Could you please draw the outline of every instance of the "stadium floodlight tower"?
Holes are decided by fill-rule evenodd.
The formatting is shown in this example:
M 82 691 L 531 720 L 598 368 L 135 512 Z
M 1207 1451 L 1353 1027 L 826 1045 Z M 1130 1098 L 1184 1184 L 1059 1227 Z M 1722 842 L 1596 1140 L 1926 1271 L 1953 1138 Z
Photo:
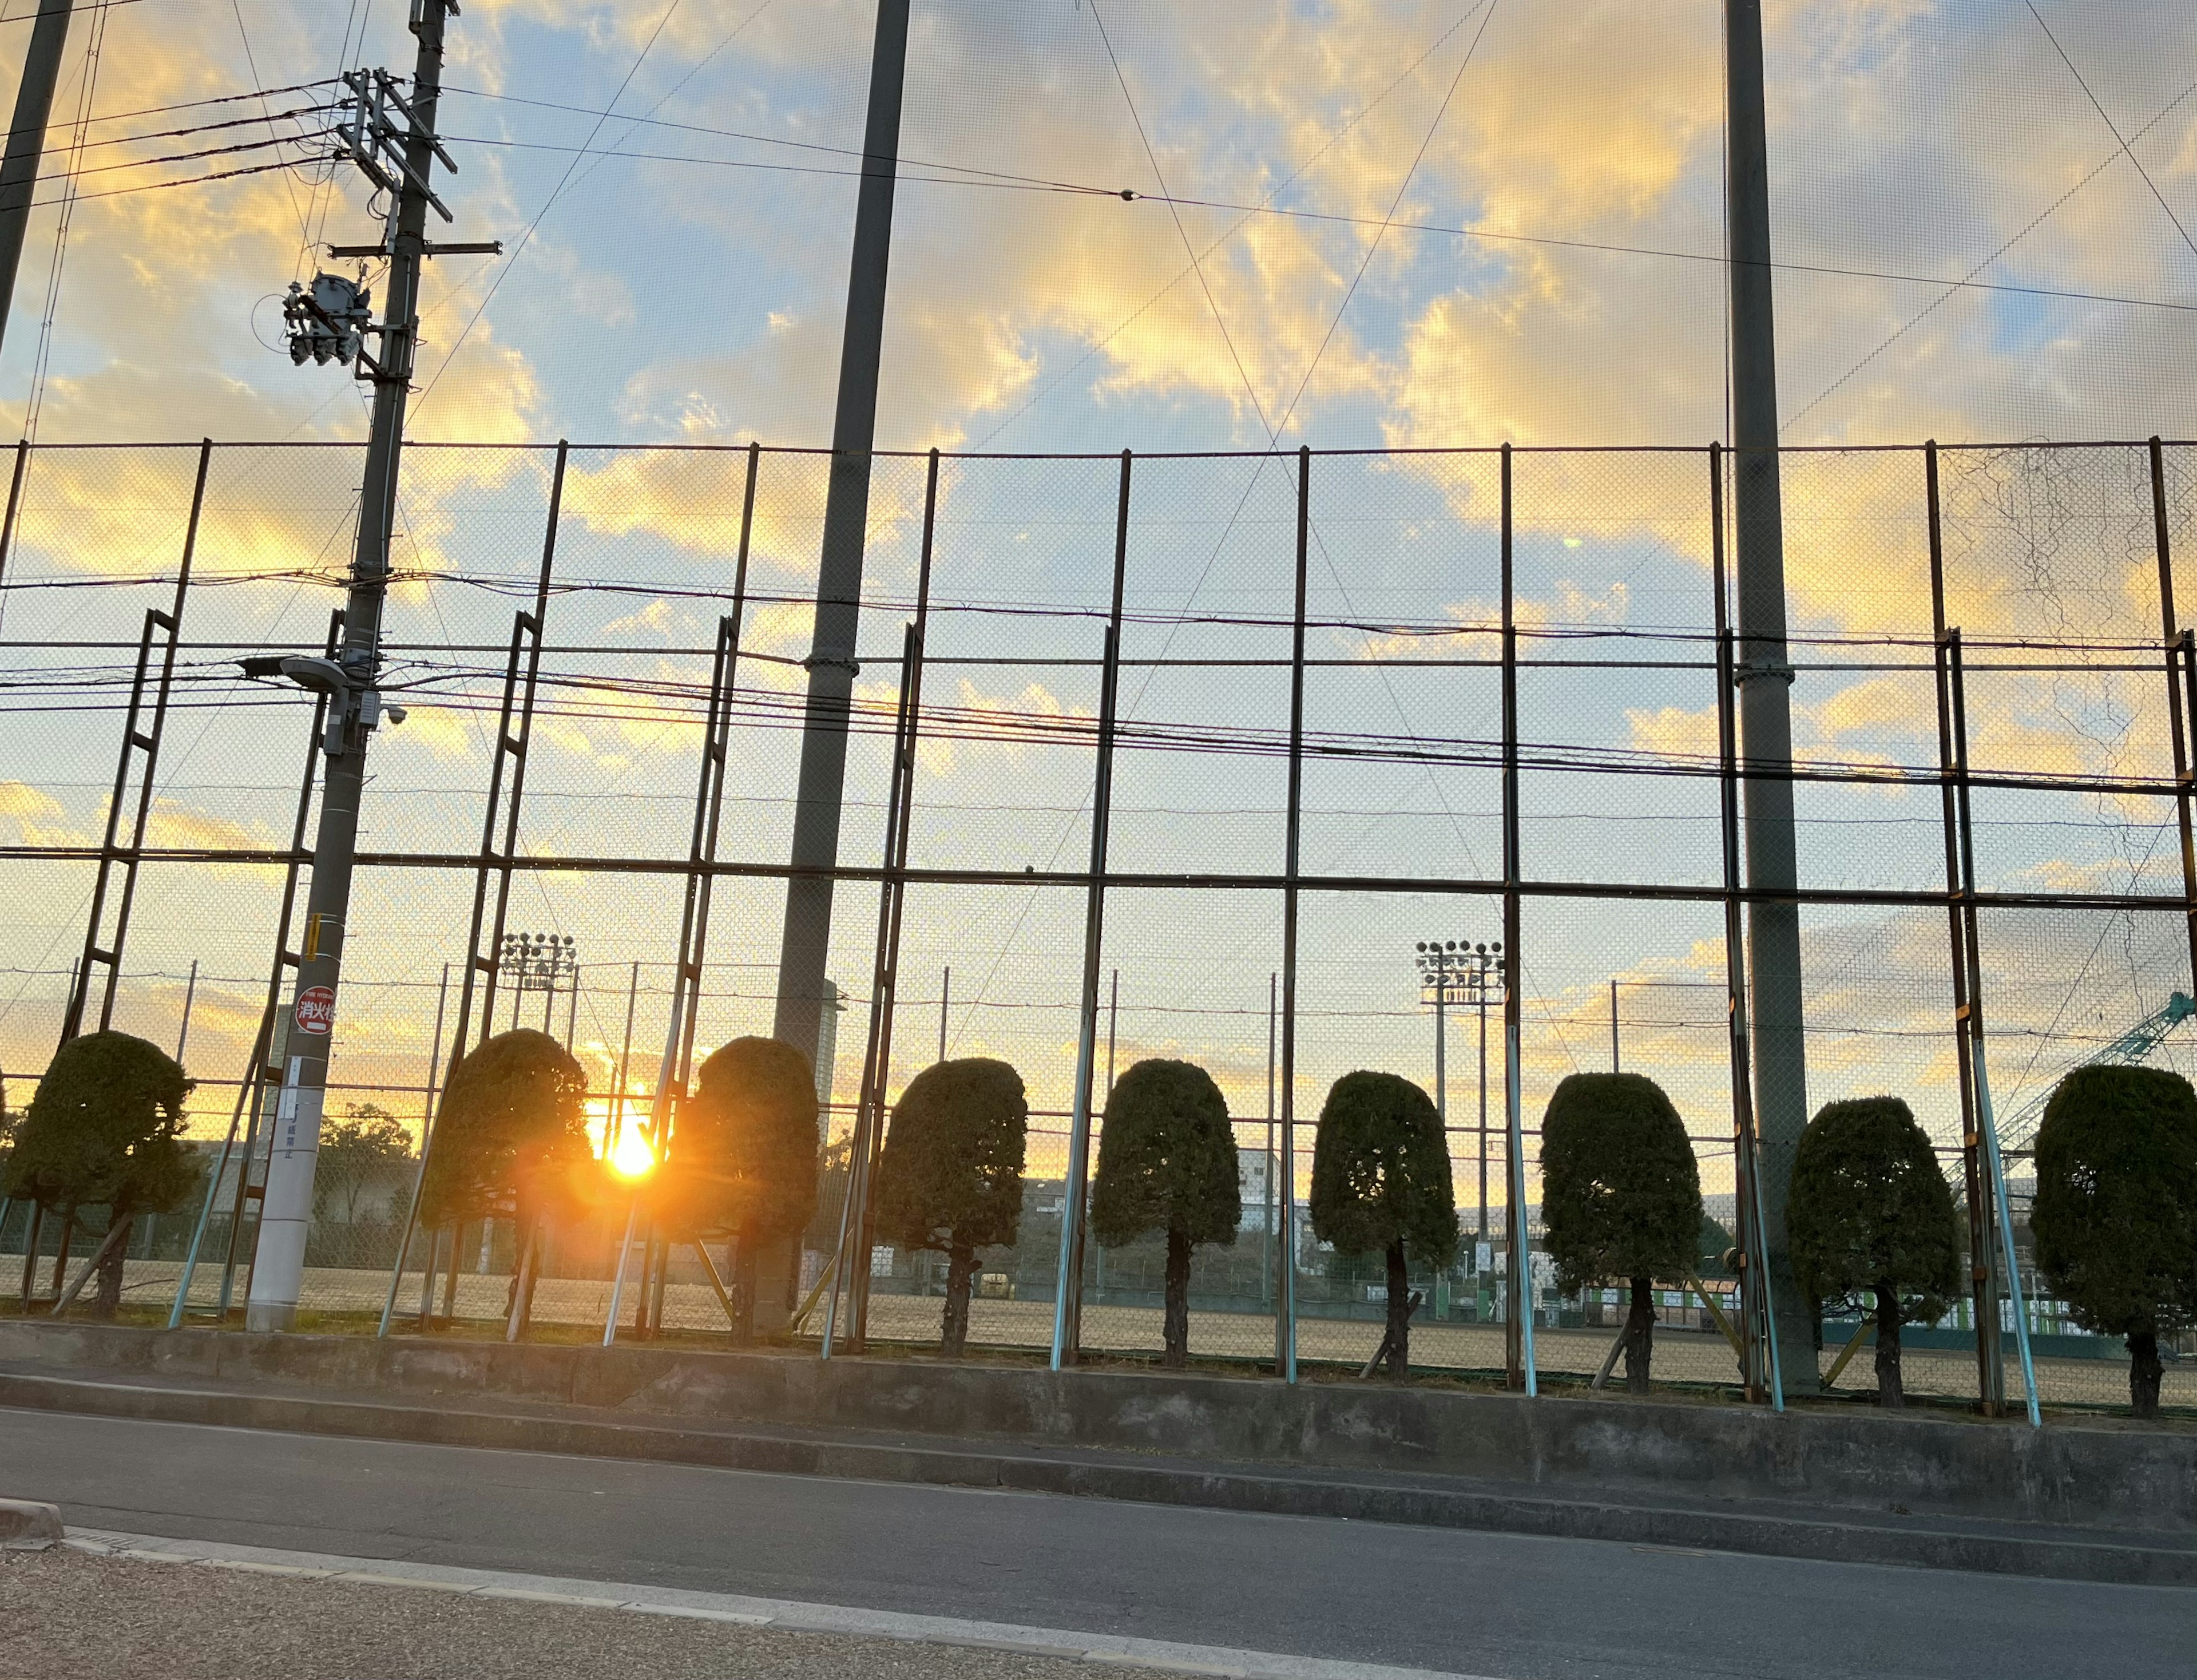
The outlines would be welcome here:
M 1447 1005 L 1453 1002 L 1475 1007 L 1478 1018 L 1478 1106 L 1477 1126 L 1478 1209 L 1477 1242 L 1487 1241 L 1487 1011 L 1491 999 L 1499 999 L 1505 970 L 1501 942 L 1423 941 L 1416 946 L 1415 957 L 1423 993 L 1430 995 L 1435 1005 L 1436 1105 L 1447 1139 L 1446 1015 Z

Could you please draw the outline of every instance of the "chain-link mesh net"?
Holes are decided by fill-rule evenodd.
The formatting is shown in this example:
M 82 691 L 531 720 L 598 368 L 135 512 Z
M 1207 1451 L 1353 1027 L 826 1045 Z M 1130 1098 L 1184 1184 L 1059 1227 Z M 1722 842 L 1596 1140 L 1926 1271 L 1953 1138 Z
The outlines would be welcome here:
M 1052 1341 L 1079 1064 L 1087 1061 L 1094 1170 L 1113 1086 L 1139 1060 L 1197 1062 L 1230 1108 L 1242 1213 L 1232 1241 L 1197 1249 L 1189 1272 L 1191 1357 L 1272 1367 L 1293 1300 L 1300 1364 L 1361 1367 L 1381 1341 L 1388 1288 L 1381 1255 L 1338 1253 L 1307 1205 L 1322 1104 L 1340 1075 L 1362 1067 L 1406 1075 L 1436 1099 L 1463 1241 L 1449 1257 L 1412 1256 L 1416 1368 L 1500 1380 L 1507 1319 L 1530 1311 L 1538 1370 L 1561 1392 L 1594 1380 L 1626 1311 L 1620 1279 L 1562 1287 L 1539 1223 L 1540 1122 L 1556 1081 L 1614 1066 L 1654 1078 L 1672 1096 L 1694 1143 L 1707 1218 L 1696 1264 L 1654 1280 L 1657 1383 L 1730 1388 L 1742 1321 L 1728 1255 L 1743 1225 L 1734 1139 L 1718 676 L 1719 510 L 1702 451 L 1519 452 L 1510 460 L 1521 912 L 1515 950 L 1504 940 L 1503 460 L 1497 453 L 875 461 L 827 969 L 838 1002 L 813 1050 L 821 1106 L 817 1205 L 754 1279 L 766 1329 L 819 1337 L 849 1278 L 838 1275 L 849 1154 L 872 1044 L 887 1115 L 908 1081 L 941 1057 L 994 1057 L 1019 1071 L 1031 1106 L 1015 1241 L 978 1256 L 974 1346 L 1048 1350 Z M 416 449 L 410 455 L 385 625 L 387 695 L 411 714 L 377 736 L 301 1307 L 307 1323 L 505 1333 L 522 1243 L 509 1216 L 414 1228 L 420 1144 L 454 1053 L 516 1023 L 568 1043 L 587 1078 L 589 1134 L 606 1160 L 644 1170 L 660 1137 L 659 1094 L 721 1045 L 773 1029 L 829 456 L 748 450 Z M 2042 1098 L 2068 1069 L 2100 1057 L 2187 1069 L 2182 813 L 2171 732 L 2188 709 L 2169 663 L 2149 452 L 2142 449 L 1944 449 L 1938 455 L 1942 609 L 1933 594 L 1928 463 L 1921 450 L 1795 452 L 1783 463 L 1804 1108 L 1765 1114 L 1762 1172 L 1778 1203 L 1799 1122 L 1826 1101 L 1891 1092 L 1910 1104 L 1964 1206 L 1971 1170 L 1959 1073 L 1967 920 L 1945 895 L 1973 879 L 1983 1082 L 2003 1148 L 2014 1245 L 2039 1394 L 2049 1406 L 2125 1403 L 2127 1357 L 2117 1339 L 2088 1333 L 2034 1266 L 2031 1152 Z M 295 691 L 240 677 L 244 652 L 320 651 L 348 567 L 358 455 L 349 448 L 212 451 L 112 1010 L 102 968 L 89 988 L 89 1021 L 182 1046 L 198 1186 L 171 1210 L 140 1218 L 126 1246 L 123 1301 L 161 1316 L 245 1298 L 312 827 L 308 708 Z M 0 1064 L 19 1113 L 48 1055 L 85 944 L 147 614 L 174 605 L 197 449 L 36 449 L 31 457 L 0 601 L 0 865 L 9 883 Z M 645 1177 L 609 1171 L 582 1215 L 545 1235 L 531 1294 L 532 1335 L 599 1338 L 614 1293 L 623 1334 L 722 1335 L 731 1233 L 658 1241 Z M 1151 1358 L 1162 1348 L 1166 1245 L 1159 1234 L 1083 1248 L 1079 1341 L 1086 1356 Z M 942 1255 L 872 1232 L 867 1335 L 936 1341 L 947 1267 Z M 679 980 L 714 677 L 736 635 L 699 983 Z M 1874 1364 L 1839 1318 L 1783 1302 L 1788 1388 L 1867 1392 Z M 1909 1327 L 1903 1362 L 1911 1393 L 1971 1400 L 1979 1391 L 1972 1304 Z M 1504 985 L 1515 978 L 1530 1301 L 1512 1300 Z M 895 732 L 907 625 L 922 618 L 905 876 L 891 878 Z M 41 1216 L 35 1293 L 73 1273 L 105 1232 L 104 1209 Z M 2162 450 L 2159 491 L 2171 538 L 2197 554 L 2197 452 Z M 570 964 L 544 977 L 497 959 L 498 932 L 572 939 Z M 1111 753 L 1107 859 L 1096 947 L 1085 948 L 1102 750 Z M 1294 700 L 1300 692 L 1295 968 L 1285 961 Z M 0 1215 L 0 1294 L 19 1287 L 29 1207 Z M 1102 746 L 1109 622 L 1121 558 L 1116 727 Z M 2024 1387 L 2011 1301 L 2001 1302 L 2005 1393 Z M 2168 1405 L 2196 1405 L 2187 1356 L 2169 1358 Z M 154 631 L 139 721 L 159 703 L 163 642 Z M 1295 674 L 1301 495 L 1304 666 Z

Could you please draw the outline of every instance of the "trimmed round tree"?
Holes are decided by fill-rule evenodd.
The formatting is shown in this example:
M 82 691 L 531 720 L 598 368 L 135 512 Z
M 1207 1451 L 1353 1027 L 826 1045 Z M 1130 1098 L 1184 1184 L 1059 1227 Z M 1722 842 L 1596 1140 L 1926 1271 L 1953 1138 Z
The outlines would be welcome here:
M 2079 1324 L 2096 1333 L 2123 1336 L 2130 1355 L 2130 1384 L 2133 1411 L 2139 1418 L 2157 1416 L 2162 1374 L 2158 1337 L 2197 1324 L 2197 1093 L 2182 1075 L 2147 1067 L 2093 1066 L 2076 1069 L 2063 1079 L 2049 1100 L 2036 1142 L 2037 1192 L 2032 1214 L 2038 1265 Z
M 511 1216 L 520 1240 L 509 1309 L 522 1327 L 530 1311 L 531 1279 L 527 1272 L 541 1223 L 571 1219 L 590 1196 L 597 1170 L 583 1110 L 587 1079 L 578 1063 L 550 1035 L 531 1029 L 516 1029 L 490 1038 L 456 1063 L 443 1090 L 420 1192 L 420 1219 L 430 1230 L 499 1216 Z
M 1122 1247 L 1150 1232 L 1164 1232 L 1167 1245 L 1164 1294 L 1163 1363 L 1179 1368 L 1187 1364 L 1190 1267 L 1194 1246 L 1212 1243 L 1233 1245 L 1242 1214 L 1237 1151 L 1225 1100 L 1209 1074 L 1188 1062 L 1154 1058 L 1139 1062 L 1121 1076 L 1108 1099 L 1090 1211 L 1091 1234 L 1104 1247 Z
M 765 1244 L 802 1230 L 814 1210 L 817 1193 L 819 1108 L 810 1063 L 799 1050 L 775 1040 L 745 1036 L 722 1046 L 702 1064 L 694 1094 L 679 1105 L 665 1157 L 651 1189 L 656 1217 L 675 1238 L 694 1241 L 707 1231 L 733 1231 L 732 1266 L 736 1336 L 744 1341 L 752 1333 L 756 1263 Z
M 1932 1144 L 1902 1099 L 1887 1096 L 1829 1103 L 1810 1121 L 1795 1150 L 1788 1196 L 1788 1230 L 1798 1281 L 1819 1309 L 1836 1306 L 1875 1318 L 1877 1335 L 1875 1356 L 1881 1405 L 1903 1405 L 1900 1330 L 1904 1323 L 1936 1321 L 1959 1292 L 1965 1232 Z
M 1423 1089 L 1397 1075 L 1358 1070 L 1336 1080 L 1325 1099 L 1317 1128 L 1309 1211 L 1315 1236 L 1344 1254 L 1383 1253 L 1387 1273 L 1387 1370 L 1394 1378 L 1407 1376 L 1409 1319 L 1408 1261 L 1438 1269 L 1451 1263 L 1459 1235 L 1448 1152 L 1435 1105 Z
M 1015 1243 L 1022 1209 L 1028 1107 L 1023 1080 L 1012 1065 L 988 1058 L 963 1058 L 939 1063 L 915 1076 L 893 1109 L 874 1188 L 874 1229 L 878 1237 L 901 1247 L 944 1253 L 949 1264 L 942 1329 L 942 1351 L 956 1358 L 965 1352 L 977 1249 Z
M 1560 1289 L 1568 1292 L 1619 1278 L 1629 1284 L 1630 1301 L 1623 1341 L 1628 1392 L 1648 1393 L 1652 1364 L 1655 1277 L 1684 1278 L 1696 1265 L 1704 1219 L 1697 1163 L 1682 1119 L 1661 1087 L 1641 1075 L 1596 1073 L 1570 1075 L 1557 1086 L 1545 1113 L 1542 1139 L 1544 1247 L 1556 1263 Z
M 194 1084 L 174 1059 L 146 1040 L 108 1030 L 74 1038 L 57 1050 L 25 1115 L 0 1184 L 0 1194 L 32 1202 L 42 1210 L 59 1206 L 72 1226 L 78 1208 L 104 1205 L 109 1211 L 107 1234 L 98 1254 L 96 1311 L 112 1318 L 120 1304 L 127 1232 L 137 1214 L 166 1212 L 184 1199 L 198 1174 L 179 1138 L 186 1121 L 183 1104 Z M 24 1305 L 28 1309 L 35 1245 L 26 1244 Z

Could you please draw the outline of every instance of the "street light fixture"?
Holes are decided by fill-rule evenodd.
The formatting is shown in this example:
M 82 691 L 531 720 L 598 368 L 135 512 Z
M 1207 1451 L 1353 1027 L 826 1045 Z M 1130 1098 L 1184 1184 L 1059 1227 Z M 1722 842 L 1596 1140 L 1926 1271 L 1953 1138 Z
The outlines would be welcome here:
M 1436 1102 L 1446 1137 L 1446 1014 L 1452 1002 L 1475 1007 L 1478 1016 L 1478 1243 L 1488 1241 L 1487 1011 L 1491 997 L 1500 998 L 1505 970 L 1501 944 L 1453 941 L 1418 941 L 1414 953 L 1423 997 L 1435 1004 L 1436 1040 L 1435 1063 Z

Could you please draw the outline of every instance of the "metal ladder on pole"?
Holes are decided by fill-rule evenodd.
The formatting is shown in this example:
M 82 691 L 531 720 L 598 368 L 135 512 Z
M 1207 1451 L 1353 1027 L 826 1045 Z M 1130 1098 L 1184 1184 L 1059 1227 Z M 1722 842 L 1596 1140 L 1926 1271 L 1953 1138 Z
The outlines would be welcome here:
M 201 443 L 183 552 L 169 609 L 148 608 L 141 634 L 122 744 L 108 804 L 84 943 L 64 1016 L 59 1042 L 66 1045 L 86 1029 L 96 970 L 105 970 L 95 1031 L 111 1027 L 152 803 L 211 457 L 211 441 Z

